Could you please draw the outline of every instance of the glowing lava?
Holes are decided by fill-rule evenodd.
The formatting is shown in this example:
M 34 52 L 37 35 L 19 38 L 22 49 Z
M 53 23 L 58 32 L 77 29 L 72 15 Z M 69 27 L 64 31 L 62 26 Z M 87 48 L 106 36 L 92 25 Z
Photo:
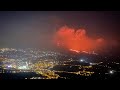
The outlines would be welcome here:
M 66 48 L 72 51 L 74 51 L 78 53 L 81 51 L 94 51 L 103 46 L 104 44 L 104 39 L 102 38 L 95 39 L 91 38 L 86 35 L 86 30 L 84 29 L 80 29 L 76 30 L 72 28 L 70 28 L 66 26 L 65 26 L 63 27 L 62 27 L 56 32 L 54 40 L 55 40 L 55 42 L 58 46 Z
M 78 53 L 81 51 L 70 49 L 68 50 L 73 51 L 75 52 Z

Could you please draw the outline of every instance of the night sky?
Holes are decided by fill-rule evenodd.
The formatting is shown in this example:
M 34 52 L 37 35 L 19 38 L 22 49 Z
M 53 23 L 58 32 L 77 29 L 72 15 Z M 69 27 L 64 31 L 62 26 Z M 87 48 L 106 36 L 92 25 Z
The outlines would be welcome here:
M 119 38 L 120 30 L 120 12 L 118 11 L 0 11 L 0 48 L 6 47 L 10 47 L 14 48 L 19 47 L 19 48 L 26 47 L 35 47 L 42 48 L 40 47 L 48 48 L 53 47 L 52 39 L 55 32 L 61 27 L 66 25 L 70 27 L 78 29 L 79 28 L 85 28 L 87 32 L 88 35 L 94 37 L 101 37 L 113 40 L 117 40 L 119 43 L 120 37 Z

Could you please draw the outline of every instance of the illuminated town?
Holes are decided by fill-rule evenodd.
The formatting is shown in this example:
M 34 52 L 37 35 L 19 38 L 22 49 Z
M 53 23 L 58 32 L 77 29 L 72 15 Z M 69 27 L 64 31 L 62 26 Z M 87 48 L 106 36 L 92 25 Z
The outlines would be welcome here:
M 104 60 L 107 60 L 107 57 L 102 57 L 97 54 L 91 53 L 87 53 L 83 52 L 79 54 L 73 53 L 68 54 L 60 53 L 53 51 L 44 51 L 37 49 L 30 48 L 26 49 L 21 49 L 5 48 L 1 48 L 0 51 L 0 74 L 1 76 L 5 74 L 19 74 L 14 77 L 10 76 L 4 78 L 9 79 L 77 79 L 75 78 L 89 79 L 93 77 L 95 75 L 97 75 L 96 78 L 101 78 L 101 75 L 104 75 L 104 78 L 101 79 L 107 79 L 107 77 L 112 78 L 111 76 L 114 74 L 119 73 L 120 68 L 118 62 L 106 63 L 104 63 Z M 95 62 L 91 60 L 88 59 L 91 59 L 87 56 L 96 57 L 96 59 L 105 59 L 103 60 L 96 60 L 100 62 Z M 26 76 L 24 75 L 24 77 L 18 75 L 20 74 L 25 74 L 26 72 Z M 116 68 L 113 66 L 114 64 L 119 67 Z M 80 57 L 76 56 L 78 55 L 80 56 L 81 54 L 85 54 Z M 83 58 L 82 56 L 86 56 L 88 58 Z M 28 72 L 28 77 L 27 75 Z M 30 77 L 29 75 L 30 72 Z M 119 77 L 118 79 L 120 79 Z M 76 58 L 77 57 L 79 58 Z

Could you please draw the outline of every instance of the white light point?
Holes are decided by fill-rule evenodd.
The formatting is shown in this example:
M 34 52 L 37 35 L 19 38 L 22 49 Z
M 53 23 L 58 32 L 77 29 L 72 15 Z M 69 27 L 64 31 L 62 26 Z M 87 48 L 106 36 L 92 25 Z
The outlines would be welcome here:
M 80 62 L 83 62 L 85 60 L 81 59 Z
M 8 65 L 8 68 L 11 68 L 12 66 L 13 65 Z
M 93 65 L 93 63 L 90 63 L 90 65 Z
M 112 70 L 110 70 L 109 73 L 112 74 L 115 72 Z

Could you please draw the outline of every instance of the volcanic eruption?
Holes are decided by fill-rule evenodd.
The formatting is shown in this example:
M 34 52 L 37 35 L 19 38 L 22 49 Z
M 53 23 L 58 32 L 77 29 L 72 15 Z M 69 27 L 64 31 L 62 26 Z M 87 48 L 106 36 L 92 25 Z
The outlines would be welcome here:
M 86 30 L 84 29 L 80 29 L 76 30 L 73 28 L 71 28 L 67 26 L 64 26 L 60 28 L 59 29 L 55 34 L 54 39 L 55 44 L 60 47 L 63 48 L 73 51 L 79 52 L 84 51 L 94 51 L 99 49 L 103 47 L 105 43 L 105 40 L 102 38 L 94 38 L 87 36 Z

